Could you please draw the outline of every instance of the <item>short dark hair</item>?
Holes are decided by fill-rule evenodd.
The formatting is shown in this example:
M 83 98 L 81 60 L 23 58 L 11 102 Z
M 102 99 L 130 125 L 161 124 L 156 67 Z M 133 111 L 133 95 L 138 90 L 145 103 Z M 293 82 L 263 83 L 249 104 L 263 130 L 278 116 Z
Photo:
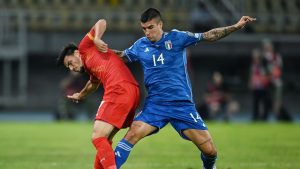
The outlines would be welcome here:
M 60 53 L 57 59 L 57 65 L 59 66 L 63 66 L 64 64 L 64 60 L 67 55 L 71 55 L 74 54 L 75 49 L 76 50 L 78 50 L 78 48 L 76 44 L 72 42 L 68 44 L 64 47 L 63 48 Z
M 147 10 L 142 13 L 140 20 L 143 24 L 144 23 L 151 20 L 155 18 L 157 18 L 161 20 L 162 20 L 160 12 L 156 9 L 154 8 L 148 8 Z

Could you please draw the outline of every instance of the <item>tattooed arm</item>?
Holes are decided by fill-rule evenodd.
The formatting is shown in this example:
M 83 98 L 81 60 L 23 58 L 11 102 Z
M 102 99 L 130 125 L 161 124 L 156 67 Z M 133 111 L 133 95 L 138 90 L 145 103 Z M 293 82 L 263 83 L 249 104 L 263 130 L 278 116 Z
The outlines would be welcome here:
M 256 19 L 257 18 L 252 18 L 248 16 L 243 16 L 237 23 L 231 26 L 218 28 L 213 29 L 204 33 L 203 32 L 203 36 L 204 40 L 209 41 L 216 41 L 224 37 L 225 37 L 235 31 L 241 29 L 249 22 L 255 21 Z
M 124 51 L 120 51 L 118 50 L 112 49 L 113 52 L 120 57 L 123 61 L 123 62 L 127 63 L 128 61 L 128 60 L 125 56 Z
M 222 38 L 239 29 L 240 28 L 235 27 L 235 25 L 232 25 L 232 26 L 217 28 L 211 30 L 204 33 L 203 32 L 203 36 L 204 40 L 209 41 L 216 41 Z

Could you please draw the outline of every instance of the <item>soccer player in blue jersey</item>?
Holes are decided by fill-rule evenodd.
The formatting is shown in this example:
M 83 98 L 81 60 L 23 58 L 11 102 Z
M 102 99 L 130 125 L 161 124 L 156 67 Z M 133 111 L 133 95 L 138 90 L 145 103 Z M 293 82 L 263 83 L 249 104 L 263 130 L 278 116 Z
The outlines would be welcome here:
M 141 16 L 141 25 L 144 32 L 145 36 L 136 41 L 132 46 L 124 51 L 115 51 L 124 61 L 135 62 L 140 62 L 144 71 L 144 80 L 148 93 L 143 110 L 135 117 L 134 121 L 126 135 L 118 144 L 115 150 L 116 162 L 118 169 L 126 161 L 133 146 L 141 139 L 158 131 L 163 128 L 169 122 L 182 138 L 192 141 L 201 152 L 200 156 L 203 162 L 203 168 L 208 169 L 216 168 L 215 163 L 217 156 L 217 151 L 210 134 L 205 124 L 197 111 L 193 100 L 192 89 L 187 70 L 186 49 L 189 46 L 194 45 L 201 41 L 215 41 L 220 39 L 239 29 L 243 28 L 246 24 L 256 19 L 248 16 L 243 16 L 236 24 L 226 27 L 213 29 L 204 33 L 193 33 L 181 31 L 175 29 L 169 32 L 164 32 L 162 28 L 163 24 L 161 16 L 159 11 L 153 8 L 148 8 Z

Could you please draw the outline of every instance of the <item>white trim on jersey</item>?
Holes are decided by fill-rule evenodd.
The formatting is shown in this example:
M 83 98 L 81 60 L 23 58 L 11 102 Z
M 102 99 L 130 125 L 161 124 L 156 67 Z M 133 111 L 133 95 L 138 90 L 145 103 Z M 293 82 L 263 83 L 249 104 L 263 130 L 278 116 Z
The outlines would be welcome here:
M 183 63 L 184 65 L 186 78 L 186 82 L 188 87 L 190 91 L 190 94 L 191 98 L 190 99 L 192 102 L 193 98 L 192 88 L 189 82 L 189 78 L 188 74 L 187 65 L 186 50 L 186 47 L 183 51 L 182 58 L 183 56 L 183 61 L 186 61 L 186 65 L 185 63 Z
M 131 58 L 128 56 L 127 51 L 126 49 L 124 52 L 124 53 L 126 57 L 129 61 L 130 62 L 132 62 Z

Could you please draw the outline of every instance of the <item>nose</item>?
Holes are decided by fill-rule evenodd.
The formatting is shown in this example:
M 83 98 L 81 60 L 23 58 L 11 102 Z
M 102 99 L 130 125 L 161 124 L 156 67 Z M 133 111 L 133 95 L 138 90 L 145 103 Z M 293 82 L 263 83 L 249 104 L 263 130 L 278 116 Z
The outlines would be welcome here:
M 149 36 L 150 34 L 148 30 L 146 30 L 145 33 L 146 36 Z
M 74 67 L 73 66 L 69 66 L 69 68 L 72 72 L 74 69 Z

